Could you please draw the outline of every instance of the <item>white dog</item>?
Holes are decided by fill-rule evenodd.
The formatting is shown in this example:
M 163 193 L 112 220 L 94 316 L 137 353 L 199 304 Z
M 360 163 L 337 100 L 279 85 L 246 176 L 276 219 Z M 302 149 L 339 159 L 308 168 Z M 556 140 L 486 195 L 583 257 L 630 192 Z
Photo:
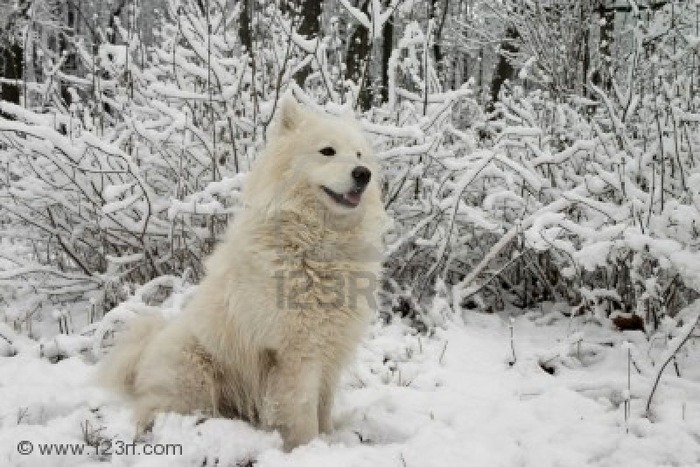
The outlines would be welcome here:
M 245 419 L 261 427 L 280 430 L 287 451 L 332 428 L 331 410 L 340 372 L 352 355 L 372 315 L 380 266 L 381 237 L 387 220 L 380 197 L 379 172 L 371 150 L 354 119 L 323 114 L 304 109 L 290 96 L 281 100 L 280 115 L 265 152 L 249 175 L 244 192 L 245 207 L 206 263 L 206 275 L 182 315 L 167 323 L 162 317 L 139 318 L 102 364 L 102 380 L 132 398 L 140 429 L 149 425 L 157 412 L 204 413 Z

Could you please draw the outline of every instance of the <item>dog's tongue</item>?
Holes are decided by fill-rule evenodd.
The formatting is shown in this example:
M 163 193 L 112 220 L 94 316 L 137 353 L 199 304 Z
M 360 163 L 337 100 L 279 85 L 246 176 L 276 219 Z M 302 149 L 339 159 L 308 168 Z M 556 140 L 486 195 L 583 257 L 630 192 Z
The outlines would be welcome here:
M 361 199 L 362 193 L 358 191 L 351 191 L 344 194 L 343 193 L 343 198 L 349 203 L 353 205 L 358 205 Z

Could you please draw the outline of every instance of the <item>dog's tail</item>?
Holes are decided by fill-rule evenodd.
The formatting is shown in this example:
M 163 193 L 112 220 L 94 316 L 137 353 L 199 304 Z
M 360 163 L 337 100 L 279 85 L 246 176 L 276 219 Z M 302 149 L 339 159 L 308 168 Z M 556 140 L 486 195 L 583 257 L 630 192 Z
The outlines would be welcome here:
M 137 366 L 146 347 L 158 331 L 164 327 L 165 321 L 163 317 L 158 315 L 150 315 L 137 318 L 130 322 L 127 331 L 117 338 L 115 345 L 100 365 L 98 372 L 98 378 L 100 384 L 126 395 L 134 395 L 134 384 L 137 372 Z

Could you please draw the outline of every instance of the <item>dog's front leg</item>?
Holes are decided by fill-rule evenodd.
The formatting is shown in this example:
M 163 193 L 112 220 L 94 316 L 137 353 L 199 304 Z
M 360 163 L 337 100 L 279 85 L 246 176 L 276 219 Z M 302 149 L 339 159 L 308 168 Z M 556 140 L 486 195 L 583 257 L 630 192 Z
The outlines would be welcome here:
M 322 377 L 319 398 L 318 416 L 319 422 L 319 429 L 321 433 L 329 434 L 332 430 L 332 409 L 334 401 L 335 392 L 337 387 L 339 376 L 339 372 L 337 367 L 327 368 Z
M 318 412 L 320 381 L 321 377 L 320 364 L 312 360 L 279 358 L 270 374 L 266 404 L 267 408 L 265 416 L 267 425 L 280 431 L 284 441 L 284 450 L 289 451 L 300 445 L 307 443 L 319 435 Z

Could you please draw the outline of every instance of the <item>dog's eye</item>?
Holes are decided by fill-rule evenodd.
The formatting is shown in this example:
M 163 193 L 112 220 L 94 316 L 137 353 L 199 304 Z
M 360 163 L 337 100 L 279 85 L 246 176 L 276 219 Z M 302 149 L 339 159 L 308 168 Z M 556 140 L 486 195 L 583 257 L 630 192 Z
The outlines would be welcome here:
M 336 154 L 336 152 L 334 148 L 329 146 L 323 148 L 319 151 L 322 155 L 327 156 L 332 156 Z
M 360 159 L 362 155 L 362 153 L 358 151 L 356 154 L 358 159 Z

